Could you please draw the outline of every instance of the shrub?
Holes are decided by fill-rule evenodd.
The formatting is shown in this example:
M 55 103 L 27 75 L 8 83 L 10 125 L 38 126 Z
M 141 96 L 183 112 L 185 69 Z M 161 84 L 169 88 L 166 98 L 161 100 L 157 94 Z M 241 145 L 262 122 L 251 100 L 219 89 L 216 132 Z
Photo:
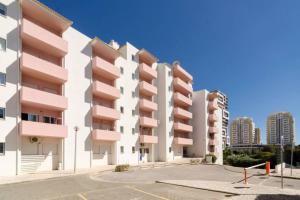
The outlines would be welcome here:
M 227 157 L 227 161 L 230 165 L 238 167 L 247 167 L 255 165 L 261 163 L 261 160 L 259 159 L 252 158 L 249 156 L 244 154 L 241 154 L 237 155 L 232 155 Z
M 117 165 L 115 168 L 115 172 L 119 172 L 128 171 L 129 169 L 129 165 L 127 164 L 123 164 L 125 165 Z
M 207 154 L 206 153 L 205 158 L 207 164 L 207 157 L 210 156 L 212 157 L 212 163 L 215 163 L 217 159 L 217 158 L 214 154 L 210 153 L 211 154 Z

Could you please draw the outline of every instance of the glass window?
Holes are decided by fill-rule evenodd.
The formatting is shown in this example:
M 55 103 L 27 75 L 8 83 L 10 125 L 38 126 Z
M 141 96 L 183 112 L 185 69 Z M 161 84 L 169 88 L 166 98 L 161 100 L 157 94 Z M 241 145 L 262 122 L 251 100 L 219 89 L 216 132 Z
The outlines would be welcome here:
M 0 107 L 0 119 L 5 119 L 5 108 Z
M 119 112 L 124 113 L 124 109 L 121 105 L 120 110 L 121 111 Z
M 0 85 L 6 85 L 6 74 L 4 73 L 0 73 Z
M 122 87 L 120 87 L 120 90 L 121 94 L 124 94 L 124 88 Z
M 135 129 L 133 127 L 132 129 L 132 133 L 134 136 L 135 132 Z
M 171 85 L 170 87 L 169 85 L 168 90 L 171 91 L 172 89 Z
M 132 153 L 135 153 L 135 147 L 133 145 L 132 149 Z
M 173 148 L 169 147 L 169 153 L 171 153 L 172 149 Z
M 2 15 L 6 15 L 7 13 L 7 8 L 4 4 L 0 3 L 0 14 Z
M 21 119 L 27 121 L 34 121 L 34 122 L 38 121 L 38 115 L 25 113 L 22 113 L 21 115 Z
M 135 78 L 135 74 L 133 72 L 132 74 L 132 80 L 136 79 Z
M 120 146 L 120 152 L 123 153 L 124 153 L 124 146 Z
M 4 38 L 0 38 L 0 51 L 6 51 L 6 40 Z
M 124 68 L 122 67 L 120 67 L 120 70 L 121 74 L 124 74 Z
M 0 155 L 5 155 L 5 143 L 1 142 L 0 145 Z
M 123 133 L 124 133 L 124 127 L 122 126 L 120 126 L 120 132 Z
M 57 124 L 57 122 L 56 118 L 47 116 L 43 116 L 43 121 L 44 123 Z
M 132 55 L 131 59 L 132 57 L 132 61 L 135 61 L 135 55 Z
M 169 77 L 173 74 L 172 73 L 171 71 L 168 71 L 168 75 Z
M 135 92 L 133 90 L 132 94 L 132 98 L 136 97 L 135 96 Z
M 132 116 L 135 116 L 135 110 L 132 110 Z

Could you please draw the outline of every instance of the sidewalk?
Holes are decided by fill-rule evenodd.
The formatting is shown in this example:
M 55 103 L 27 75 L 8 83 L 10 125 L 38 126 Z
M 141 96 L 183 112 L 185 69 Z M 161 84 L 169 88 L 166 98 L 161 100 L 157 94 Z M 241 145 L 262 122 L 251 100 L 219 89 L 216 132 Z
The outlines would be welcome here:
M 216 192 L 220 192 L 235 195 L 265 195 L 272 194 L 293 195 L 300 195 L 300 190 L 286 189 L 282 189 L 271 187 L 260 185 L 246 184 L 248 185 L 240 184 L 233 184 L 229 182 L 214 181 L 210 181 L 188 180 L 164 180 L 162 181 L 157 181 L 158 183 L 162 183 L 181 186 L 194 188 L 212 191 Z
M 292 169 L 292 177 L 291 174 L 291 169 L 289 168 L 285 168 L 283 172 L 283 177 L 286 178 L 296 179 L 300 179 L 300 169 Z M 274 173 L 276 172 L 272 173 L 269 175 L 276 177 L 281 177 L 281 173 L 280 172 L 278 173 Z
M 30 174 L 26 174 L 14 176 L 4 177 L 0 177 L 0 185 L 6 184 L 19 183 L 32 181 L 43 180 L 54 178 L 70 176 L 86 174 L 90 174 L 103 172 L 108 171 L 112 171 L 114 170 L 116 165 L 108 165 L 106 166 L 100 166 L 91 168 L 83 169 L 78 169 L 75 174 L 73 170 L 60 170 L 62 171 L 57 170 L 44 172 L 38 172 Z M 189 164 L 190 162 L 190 158 L 182 158 L 184 159 L 179 159 L 174 161 L 166 162 L 159 162 L 141 163 L 138 165 L 132 165 L 129 167 L 133 170 L 140 170 L 147 169 L 164 167 L 178 165 Z

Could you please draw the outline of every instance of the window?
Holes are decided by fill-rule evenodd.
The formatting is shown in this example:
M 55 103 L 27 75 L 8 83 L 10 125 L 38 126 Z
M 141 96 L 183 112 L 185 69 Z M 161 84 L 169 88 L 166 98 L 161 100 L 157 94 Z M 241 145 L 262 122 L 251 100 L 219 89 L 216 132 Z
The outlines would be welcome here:
M 6 74 L 4 73 L 0 73 L 0 85 L 6 85 Z
M 5 119 L 5 108 L 0 107 L 0 119 Z
M 135 147 L 133 145 L 132 150 L 133 155 L 135 152 Z
M 0 14 L 2 15 L 6 15 L 7 13 L 7 9 L 5 5 L 1 3 L 0 4 Z
M 135 92 L 133 90 L 132 92 L 132 98 L 136 97 L 135 96 Z
M 173 152 L 172 151 L 172 148 L 170 146 L 169 148 L 169 153 Z
M 6 40 L 4 38 L 0 38 L 0 51 L 6 51 Z
M 132 73 L 132 80 L 135 80 L 135 75 L 136 74 Z
M 149 148 L 145 148 L 145 153 L 148 154 L 149 154 Z
M 124 94 L 124 88 L 122 87 L 120 87 L 121 94 Z
M 5 143 L 1 142 L 0 145 L 0 155 L 5 155 Z
M 171 85 L 170 87 L 169 85 L 168 90 L 171 91 L 172 89 Z
M 123 133 L 124 133 L 124 127 L 122 126 L 120 126 L 120 132 Z
M 26 121 L 30 121 L 37 122 L 38 120 L 38 115 L 25 113 L 22 113 L 21 115 L 21 119 Z
M 135 110 L 132 110 L 132 116 L 135 116 Z
M 171 77 L 172 76 L 172 72 L 170 71 L 168 71 L 168 76 Z
M 131 55 L 133 56 L 131 57 L 132 61 L 135 61 L 135 55 Z
M 57 124 L 57 122 L 56 118 L 53 117 L 43 116 L 43 121 L 44 123 Z
M 124 151 L 124 146 L 120 146 L 120 151 L 123 155 Z
M 120 112 L 123 113 L 124 113 L 124 107 L 121 106 L 120 108 Z
M 135 132 L 135 129 L 133 127 L 132 129 L 132 133 L 134 136 Z
M 120 67 L 120 70 L 121 74 L 124 74 L 124 68 L 122 67 Z
M 170 115 L 169 119 L 170 123 L 172 121 L 172 117 Z

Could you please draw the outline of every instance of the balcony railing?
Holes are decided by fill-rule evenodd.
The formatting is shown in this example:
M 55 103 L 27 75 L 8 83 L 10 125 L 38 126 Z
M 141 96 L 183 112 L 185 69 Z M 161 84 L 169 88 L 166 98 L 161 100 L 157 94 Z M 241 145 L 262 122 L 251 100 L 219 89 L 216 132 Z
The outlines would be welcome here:
M 39 122 L 25 121 L 21 121 L 20 124 L 19 129 L 20 127 L 20 135 L 23 136 L 30 136 L 47 137 L 62 138 L 66 138 L 67 136 L 67 127 L 62 125 L 45 123 Z

